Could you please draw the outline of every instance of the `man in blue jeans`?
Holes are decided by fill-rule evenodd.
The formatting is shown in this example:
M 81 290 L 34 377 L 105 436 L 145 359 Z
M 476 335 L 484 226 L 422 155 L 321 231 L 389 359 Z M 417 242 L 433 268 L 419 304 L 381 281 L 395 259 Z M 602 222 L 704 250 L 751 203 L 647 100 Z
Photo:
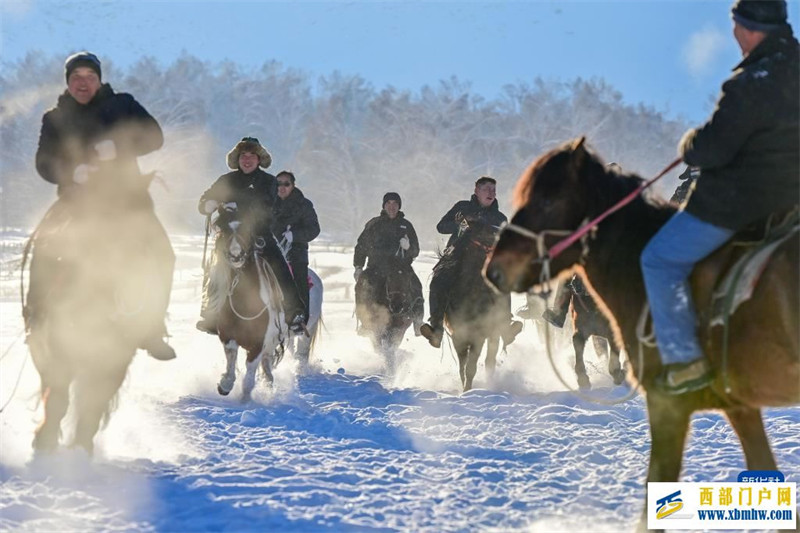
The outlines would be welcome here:
M 732 6 L 733 34 L 742 51 L 743 59 L 723 86 L 715 111 L 705 125 L 687 132 L 680 142 L 679 151 L 686 164 L 701 169 L 694 191 L 678 213 L 663 226 L 642 252 L 641 263 L 658 346 L 665 367 L 655 383 L 658 389 L 669 394 L 681 394 L 707 387 L 712 379 L 712 371 L 697 338 L 695 313 L 688 278 L 695 264 L 722 245 L 739 229 L 774 212 L 790 208 L 800 200 L 800 76 L 798 44 L 787 21 L 786 0 L 739 0 Z

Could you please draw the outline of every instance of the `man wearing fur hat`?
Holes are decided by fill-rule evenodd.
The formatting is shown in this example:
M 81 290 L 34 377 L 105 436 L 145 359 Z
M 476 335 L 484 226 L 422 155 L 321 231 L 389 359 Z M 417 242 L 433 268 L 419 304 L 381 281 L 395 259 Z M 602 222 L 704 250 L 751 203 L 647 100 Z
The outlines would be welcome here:
M 256 227 L 255 234 L 263 238 L 265 245 L 262 252 L 277 278 L 283 292 L 286 321 L 293 331 L 302 331 L 305 324 L 304 306 L 300 300 L 292 275 L 286 262 L 271 231 L 273 211 L 278 196 L 276 178 L 263 170 L 271 165 L 271 156 L 255 137 L 245 137 L 227 154 L 227 165 L 233 171 L 219 177 L 211 187 L 201 195 L 198 208 L 201 214 L 210 215 L 222 205 L 233 209 L 252 220 Z M 214 335 L 218 334 L 217 323 L 217 310 L 209 307 L 209 301 L 213 299 L 213 292 L 219 289 L 210 282 L 214 276 L 208 276 L 204 289 L 201 311 L 202 320 L 197 322 L 196 327 L 200 330 Z
M 706 123 L 685 133 L 679 144 L 679 152 L 686 164 L 700 169 L 692 194 L 677 213 L 664 224 L 642 251 L 641 266 L 663 368 L 655 382 L 661 393 L 679 395 L 708 387 L 714 379 L 712 369 L 697 335 L 697 320 L 688 279 L 695 265 L 723 245 L 740 229 L 773 213 L 789 211 L 797 205 L 800 192 L 800 47 L 787 20 L 787 3 L 783 0 L 737 0 L 732 7 L 733 35 L 744 57 L 725 82 L 713 114 Z
M 414 304 L 412 314 L 415 333 L 418 337 L 424 314 L 424 305 L 421 282 L 410 265 L 419 253 L 419 244 L 417 235 L 413 226 L 400 209 L 403 201 L 397 192 L 387 192 L 384 196 L 380 215 L 369 220 L 358 238 L 354 253 L 354 278 L 356 282 L 355 296 L 357 318 L 361 324 L 366 323 L 364 313 L 368 312 L 364 303 L 375 300 L 374 291 L 381 281 L 385 269 L 391 260 L 398 258 L 407 268 L 412 280 Z M 363 328 L 359 328 L 359 334 L 367 334 Z M 363 265 L 368 261 L 366 271 Z
M 460 234 L 462 224 L 477 221 L 498 228 L 508 220 L 499 209 L 496 197 L 496 180 L 488 176 L 481 176 L 475 183 L 475 188 L 470 200 L 459 201 L 443 216 L 437 226 L 437 232 L 450 235 L 445 252 L 446 254 Z M 444 331 L 443 324 L 444 316 L 449 303 L 449 295 L 453 280 L 445 272 L 434 270 L 429 292 L 430 318 L 428 323 L 422 325 L 421 333 L 434 348 L 440 347 Z M 509 326 L 503 337 L 506 344 L 510 344 L 523 327 L 520 321 L 511 321 L 510 296 L 503 297 L 507 302 Z
M 160 360 L 175 358 L 174 350 L 163 340 L 166 335 L 165 318 L 170 295 L 174 262 L 174 254 L 167 235 L 155 214 L 148 187 L 154 175 L 141 175 L 137 158 L 160 148 L 164 142 L 160 124 L 129 94 L 115 92 L 110 85 L 101 81 L 101 62 L 95 54 L 84 51 L 71 55 L 65 62 L 66 90 L 58 99 L 57 105 L 43 116 L 35 166 L 42 178 L 57 185 L 58 200 L 37 230 L 31 269 L 31 284 L 25 311 L 27 326 L 43 317 L 46 295 L 59 290 L 69 275 L 65 258 L 76 253 L 58 246 L 66 246 L 66 231 L 79 243 L 86 242 L 98 246 L 98 227 L 87 222 L 92 217 L 99 217 L 107 221 L 104 234 L 113 234 L 114 244 L 121 244 L 114 257 L 121 256 L 128 250 L 136 250 L 125 261 L 126 271 L 113 273 L 129 287 L 147 286 L 140 291 L 139 311 L 125 320 L 126 333 L 153 357 Z M 89 235 L 75 236 L 77 228 Z

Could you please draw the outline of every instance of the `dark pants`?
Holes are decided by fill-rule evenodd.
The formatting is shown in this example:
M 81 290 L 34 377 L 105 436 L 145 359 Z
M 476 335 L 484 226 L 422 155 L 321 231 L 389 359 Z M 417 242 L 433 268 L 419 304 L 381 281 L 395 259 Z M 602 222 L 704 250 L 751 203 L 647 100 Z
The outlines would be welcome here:
M 292 273 L 298 297 L 304 306 L 304 311 L 306 319 L 310 317 L 309 300 L 309 292 L 310 288 L 308 284 L 308 254 L 307 250 L 298 249 L 292 248 L 287 255 L 287 259 Z

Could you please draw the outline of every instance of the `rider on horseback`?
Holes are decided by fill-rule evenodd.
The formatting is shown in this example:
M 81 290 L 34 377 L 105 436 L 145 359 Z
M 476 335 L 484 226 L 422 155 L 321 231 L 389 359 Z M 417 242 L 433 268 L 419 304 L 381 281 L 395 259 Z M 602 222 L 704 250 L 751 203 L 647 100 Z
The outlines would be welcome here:
M 379 287 L 383 272 L 392 258 L 401 259 L 400 263 L 406 268 L 412 282 L 414 302 L 412 313 L 415 335 L 419 335 L 419 328 L 423 321 L 424 305 L 421 282 L 410 265 L 419 253 L 418 237 L 413 226 L 400 209 L 402 201 L 398 193 L 388 192 L 384 195 L 381 214 L 369 220 L 358 239 L 354 252 L 354 278 L 356 282 L 355 294 L 357 318 L 362 325 L 368 322 L 363 314 L 367 312 L 367 307 L 363 303 L 376 301 L 375 290 Z M 366 336 L 367 332 L 363 327 L 359 327 L 358 334 Z M 368 265 L 365 271 L 363 267 L 368 259 Z
M 800 193 L 800 66 L 797 41 L 787 20 L 787 8 L 785 0 L 738 0 L 733 7 L 734 34 L 744 57 L 726 82 L 712 117 L 701 127 L 688 131 L 681 140 L 679 150 L 685 163 L 701 170 L 689 201 L 655 235 L 642 253 L 641 262 L 658 345 L 664 368 L 656 385 L 667 394 L 679 394 L 707 387 L 712 380 L 711 367 L 698 340 L 696 315 L 688 278 L 695 264 L 724 244 L 738 230 L 773 213 L 791 208 L 797 204 Z
M 264 243 L 261 253 L 266 259 L 277 278 L 283 292 L 286 322 L 294 332 L 302 331 L 305 325 L 304 305 L 299 296 L 287 263 L 271 231 L 273 209 L 278 196 L 276 178 L 258 167 L 268 168 L 271 162 L 271 156 L 255 137 L 245 137 L 227 154 L 227 166 L 234 171 L 223 175 L 200 197 L 199 212 L 209 216 L 220 207 L 234 209 L 256 227 L 256 234 Z M 214 335 L 218 334 L 217 321 L 217 310 L 210 307 L 209 302 L 214 300 L 215 291 L 220 290 L 211 281 L 215 277 L 207 274 L 201 309 L 201 320 L 196 323 L 197 329 Z M 215 245 L 215 253 L 221 253 Z M 216 260 L 215 265 L 223 264 Z
M 476 181 L 474 192 L 470 200 L 457 202 L 442 218 L 436 227 L 440 234 L 450 234 L 445 254 L 452 249 L 452 245 L 460 234 L 462 224 L 476 221 L 499 228 L 508 218 L 499 210 L 496 198 L 496 179 L 484 175 Z M 429 302 L 431 315 L 428 324 L 422 324 L 421 333 L 433 347 L 440 347 L 443 334 L 443 321 L 445 312 L 448 306 L 450 289 L 454 280 L 443 271 L 435 272 L 430 287 Z M 509 324 L 502 336 L 506 344 L 510 344 L 522 328 L 521 322 L 512 320 L 510 296 L 503 296 L 507 301 Z
M 288 171 L 282 171 L 277 174 L 278 198 L 276 202 L 272 226 L 273 233 L 286 251 L 286 259 L 290 265 L 299 296 L 305 306 L 305 316 L 309 317 L 308 250 L 310 241 L 314 240 L 320 233 L 320 228 L 317 215 L 312 202 L 305 197 L 300 189 L 295 186 L 295 177 L 293 173 Z
M 136 158 L 161 148 L 164 134 L 156 121 L 130 94 L 114 92 L 110 85 L 101 83 L 101 63 L 95 54 L 83 51 L 69 56 L 65 64 L 67 89 L 58 99 L 56 107 L 46 112 L 43 118 L 36 158 L 36 168 L 42 178 L 57 185 L 58 199 L 36 231 L 31 270 L 31 283 L 24 312 L 27 330 L 46 316 L 49 297 L 66 285 L 71 266 L 65 258 L 75 252 L 61 249 L 66 235 L 90 217 L 132 217 L 135 226 L 130 237 L 139 242 L 128 242 L 123 235 L 116 235 L 121 254 L 130 249 L 129 265 L 149 265 L 157 277 L 148 283 L 149 293 L 137 315 L 138 325 L 127 328 L 137 344 L 158 360 L 168 360 L 175 357 L 175 351 L 163 340 L 167 333 L 164 323 L 170 295 L 174 262 L 174 254 L 167 235 L 155 214 L 151 197 L 147 190 L 153 175 L 142 176 Z

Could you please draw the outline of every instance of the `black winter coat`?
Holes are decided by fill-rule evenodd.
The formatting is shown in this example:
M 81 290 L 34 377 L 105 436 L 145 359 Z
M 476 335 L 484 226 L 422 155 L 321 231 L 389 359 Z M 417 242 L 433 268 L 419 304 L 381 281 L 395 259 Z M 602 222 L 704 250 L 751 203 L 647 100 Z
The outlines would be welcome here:
M 277 198 L 277 182 L 275 176 L 264 171 L 260 168 L 256 168 L 253 172 L 246 174 L 239 170 L 230 172 L 219 177 L 209 189 L 204 192 L 200 199 L 198 207 L 201 214 L 205 214 L 205 204 L 209 199 L 221 204 L 235 201 L 239 215 L 245 223 L 252 224 L 257 235 L 272 238 L 271 225 L 273 217 L 273 211 Z
M 413 226 L 404 216 L 401 210 L 394 219 L 390 219 L 386 212 L 382 210 L 380 216 L 373 218 L 367 222 L 364 229 L 358 239 L 354 253 L 354 267 L 363 267 L 367 258 L 369 259 L 368 268 L 381 268 L 387 265 L 390 258 L 395 257 L 403 257 L 409 266 L 419 253 L 419 244 L 417 235 Z M 400 239 L 405 236 L 409 238 L 410 245 L 409 249 L 404 251 L 400 250 Z
M 138 186 L 145 192 L 147 183 L 141 188 L 141 175 L 136 158 L 160 148 L 163 143 L 162 130 L 156 121 L 130 94 L 114 92 L 110 85 L 104 83 L 90 102 L 85 105 L 79 104 L 67 91 L 59 97 L 56 107 L 44 113 L 36 157 L 36 169 L 43 179 L 58 185 L 59 196 L 75 186 L 72 177 L 77 166 L 83 164 L 96 165 L 98 170 L 89 176 L 91 181 L 107 180 L 120 188 Z M 113 139 L 117 154 L 115 160 L 104 162 L 97 161 L 96 143 Z M 125 179 L 138 181 L 138 184 Z
M 301 190 L 295 187 L 286 199 L 277 198 L 275 206 L 272 228 L 273 233 L 279 241 L 289 227 L 293 236 L 292 251 L 299 250 L 305 251 L 307 257 L 308 243 L 316 238 L 320 233 L 318 218 L 311 201 L 304 196 Z
M 473 194 L 469 201 L 459 201 L 445 214 L 437 225 L 437 231 L 442 234 L 449 234 L 450 238 L 448 239 L 447 246 L 451 246 L 458 236 L 461 218 L 471 219 L 475 219 L 485 224 L 498 227 L 508 220 L 505 215 L 499 211 L 498 203 L 495 199 L 490 206 L 484 207 L 479 203 L 477 197 Z
M 735 69 L 734 74 L 722 85 L 722 93 L 712 116 L 706 124 L 685 134 L 680 144 L 680 153 L 687 164 L 702 168 L 694 190 L 685 208 L 687 212 L 711 224 L 734 230 L 739 229 L 774 212 L 788 208 L 797 203 L 800 196 L 800 67 L 798 43 L 788 26 L 770 33 Z

